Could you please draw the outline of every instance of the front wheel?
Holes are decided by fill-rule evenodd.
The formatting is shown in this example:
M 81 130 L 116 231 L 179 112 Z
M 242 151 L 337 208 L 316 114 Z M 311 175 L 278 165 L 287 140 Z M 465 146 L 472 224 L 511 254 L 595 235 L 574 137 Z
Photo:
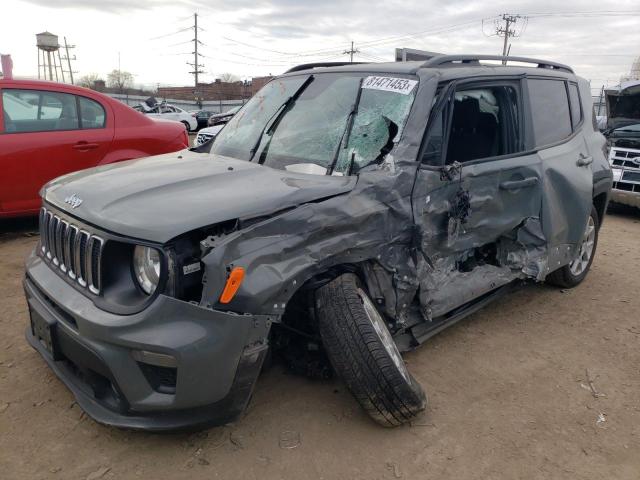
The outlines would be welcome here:
M 316 293 L 316 305 L 318 314 L 320 335 L 333 368 L 346 384 L 356 399 L 368 414 L 378 423 L 387 427 L 397 426 L 409 421 L 426 407 L 426 397 L 424 391 L 408 371 L 381 314 L 355 274 L 344 274 L 319 289 Z
M 184 121 L 180 122 L 184 125 L 187 132 L 188 134 L 191 130 L 190 129 L 190 126 L 188 122 Z
M 573 288 L 582 282 L 587 275 L 589 271 L 595 255 L 598 239 L 599 227 L 599 220 L 597 210 L 592 206 L 591 212 L 580 244 L 578 254 L 571 263 L 553 272 L 547 276 L 546 281 L 553 285 L 565 288 Z

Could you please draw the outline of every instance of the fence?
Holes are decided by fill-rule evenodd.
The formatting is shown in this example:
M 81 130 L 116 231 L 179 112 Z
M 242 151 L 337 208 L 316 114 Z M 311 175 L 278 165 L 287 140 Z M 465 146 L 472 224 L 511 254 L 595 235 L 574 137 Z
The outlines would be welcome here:
M 157 100 L 163 100 L 170 104 L 187 111 L 200 110 L 200 109 L 210 111 L 216 113 L 221 113 L 229 110 L 234 107 L 242 105 L 247 101 L 237 100 L 203 101 L 202 104 L 202 108 L 200 108 L 196 101 L 181 100 L 157 97 Z M 114 94 L 108 93 L 107 95 L 120 101 L 130 106 L 135 106 L 145 101 L 149 96 L 119 94 Z

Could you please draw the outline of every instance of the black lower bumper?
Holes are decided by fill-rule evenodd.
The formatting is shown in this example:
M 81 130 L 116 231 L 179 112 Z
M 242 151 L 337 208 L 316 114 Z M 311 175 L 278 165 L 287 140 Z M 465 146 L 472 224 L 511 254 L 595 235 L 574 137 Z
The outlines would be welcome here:
M 75 363 L 69 358 L 74 355 L 65 347 L 60 348 L 63 359 L 55 361 L 52 356 L 34 336 L 29 326 L 26 330 L 26 339 L 35 350 L 39 352 L 48 365 L 73 394 L 79 406 L 93 419 L 102 424 L 122 428 L 151 431 L 195 430 L 212 426 L 224 425 L 236 419 L 245 409 L 250 397 L 266 353 L 266 349 L 244 357 L 239 365 L 233 385 L 227 396 L 221 400 L 210 405 L 189 409 L 146 412 L 134 412 L 126 409 L 126 400 L 122 399 L 116 408 L 107 406 L 104 401 L 96 399 L 94 389 L 89 381 L 79 374 L 77 369 L 86 367 Z M 119 396 L 118 387 L 114 384 L 114 396 Z M 75 347 L 81 352 L 84 348 L 79 344 Z M 89 359 L 94 353 L 84 352 Z

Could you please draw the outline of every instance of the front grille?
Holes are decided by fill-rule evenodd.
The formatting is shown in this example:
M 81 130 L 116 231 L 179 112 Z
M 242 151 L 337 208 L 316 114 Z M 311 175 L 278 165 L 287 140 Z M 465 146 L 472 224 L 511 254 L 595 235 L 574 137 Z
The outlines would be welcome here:
M 611 155 L 611 161 L 612 165 L 622 167 L 636 169 L 640 169 L 640 151 L 636 151 L 627 149 L 613 148 Z
M 101 267 L 102 259 L 102 252 L 104 248 L 105 242 L 101 237 L 90 233 L 81 225 L 77 225 L 42 207 L 40 214 L 40 228 L 41 242 L 40 246 L 42 257 L 49 261 L 52 268 L 56 269 L 96 295 L 100 294 L 102 283 Z
M 610 161 L 612 166 L 621 168 L 622 172 L 619 180 L 614 182 L 613 187 L 616 190 L 620 190 L 635 193 L 640 193 L 640 150 L 621 148 L 611 148 Z
M 196 138 L 196 142 L 195 140 L 196 146 L 197 146 L 201 145 L 214 138 L 215 138 L 216 135 L 205 133 L 199 133 Z

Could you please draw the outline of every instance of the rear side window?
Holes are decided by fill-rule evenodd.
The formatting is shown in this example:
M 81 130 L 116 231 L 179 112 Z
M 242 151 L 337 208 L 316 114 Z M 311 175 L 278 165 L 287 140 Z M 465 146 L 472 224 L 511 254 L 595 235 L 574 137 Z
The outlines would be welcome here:
M 75 95 L 55 92 L 31 90 L 5 89 L 2 91 L 3 115 L 6 133 L 19 132 L 31 132 L 65 130 L 73 130 L 79 128 L 76 99 Z
M 569 94 L 571 115 L 572 125 L 575 130 L 582 120 L 582 111 L 580 97 L 577 84 L 569 83 Z
M 528 79 L 529 95 L 533 120 L 533 129 L 536 141 L 536 146 L 540 147 L 561 141 L 568 137 L 572 134 L 572 125 L 565 81 L 558 80 L 536 79 Z
M 104 108 L 96 101 L 83 97 L 78 97 L 81 116 L 82 129 L 89 129 L 104 128 L 106 117 Z

